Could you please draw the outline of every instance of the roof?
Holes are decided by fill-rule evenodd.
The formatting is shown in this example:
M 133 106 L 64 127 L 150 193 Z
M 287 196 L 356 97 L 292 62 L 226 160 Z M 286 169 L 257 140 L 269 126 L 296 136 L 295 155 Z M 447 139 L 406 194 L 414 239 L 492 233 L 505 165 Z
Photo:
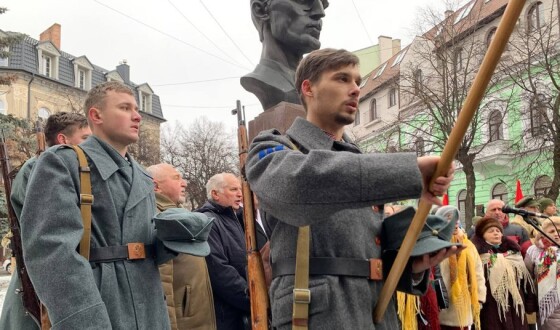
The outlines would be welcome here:
M 21 70 L 38 75 L 43 75 L 39 72 L 38 53 L 37 47 L 41 42 L 26 35 L 22 41 L 12 46 L 10 50 L 10 54 L 8 64 L 8 68 Z M 75 88 L 74 64 L 73 60 L 85 56 L 75 56 L 60 50 L 58 78 L 54 81 Z M 93 68 L 92 73 L 92 87 L 107 81 L 106 74 L 111 71 L 103 68 L 92 63 Z M 153 116 L 161 120 L 165 120 L 163 116 L 162 109 L 159 97 L 155 93 L 152 96 L 152 110 L 149 115 Z M 127 85 L 132 88 L 135 93 L 135 97 L 139 102 L 139 94 L 137 89 L 138 85 L 133 82 L 128 82 Z M 16 34 L 15 32 L 1 31 L 7 34 Z M 46 76 L 45 79 L 51 79 Z
M 438 24 L 422 35 L 425 39 L 434 40 L 438 37 L 452 36 L 454 39 L 461 38 L 466 35 L 475 31 L 486 23 L 491 21 L 503 13 L 509 0 L 472 0 L 451 14 Z M 363 78 L 368 80 L 362 87 L 360 100 L 366 99 L 374 92 L 381 87 L 397 79 L 400 73 L 400 62 L 411 45 L 408 45 L 384 63 L 381 64 Z M 454 28 L 453 33 L 441 34 L 442 29 L 446 26 Z M 452 40 L 444 40 L 439 40 L 440 46 Z M 398 55 L 403 55 L 400 59 Z

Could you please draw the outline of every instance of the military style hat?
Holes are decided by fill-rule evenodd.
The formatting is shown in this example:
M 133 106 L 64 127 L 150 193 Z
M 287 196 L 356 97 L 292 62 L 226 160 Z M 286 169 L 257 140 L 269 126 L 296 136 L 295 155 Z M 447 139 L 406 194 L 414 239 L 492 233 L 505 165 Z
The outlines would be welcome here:
M 544 197 L 543 197 L 539 199 L 538 202 L 540 206 L 540 211 L 543 212 L 548 207 L 552 205 L 555 205 L 555 203 L 552 199 Z
M 518 201 L 515 205 L 516 208 L 531 207 L 540 207 L 540 205 L 537 201 L 533 196 L 527 196 Z
M 182 208 L 170 208 L 156 215 L 154 219 L 157 231 L 155 236 L 163 242 L 165 247 L 176 252 L 188 254 L 203 257 L 207 256 L 210 252 L 210 248 L 207 240 L 214 220 L 201 213 L 190 212 Z
M 450 242 L 452 234 L 455 228 L 455 220 L 448 221 L 448 220 L 436 215 L 429 215 L 410 256 L 418 256 L 431 253 L 436 252 L 444 248 L 448 248 L 454 246 L 460 246 L 460 244 L 455 244 Z M 402 242 L 415 214 L 414 207 L 408 207 L 388 217 L 383 220 L 383 226 L 382 230 L 383 234 L 383 250 L 398 250 L 401 246 Z

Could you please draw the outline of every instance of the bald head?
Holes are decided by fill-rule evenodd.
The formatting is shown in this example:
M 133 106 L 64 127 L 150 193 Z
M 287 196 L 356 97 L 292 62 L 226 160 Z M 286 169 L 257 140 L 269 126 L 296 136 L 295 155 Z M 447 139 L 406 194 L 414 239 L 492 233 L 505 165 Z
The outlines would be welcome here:
M 177 204 L 181 204 L 185 202 L 186 198 L 186 189 L 187 185 L 180 172 L 171 165 L 166 163 L 160 163 L 149 167 L 146 169 L 153 179 L 155 185 L 154 187 L 154 191 L 161 194 Z

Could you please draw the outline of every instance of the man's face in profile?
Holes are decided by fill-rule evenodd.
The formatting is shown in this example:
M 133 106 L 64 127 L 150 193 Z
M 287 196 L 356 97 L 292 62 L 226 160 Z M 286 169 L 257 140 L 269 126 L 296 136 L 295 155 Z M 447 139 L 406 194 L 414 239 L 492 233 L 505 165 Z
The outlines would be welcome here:
M 322 26 L 321 18 L 325 16 L 324 10 L 328 3 L 326 0 L 272 0 L 270 4 L 270 19 L 271 31 L 274 38 L 290 49 L 295 49 L 299 50 L 303 53 L 307 53 L 320 48 L 320 44 L 319 39 Z

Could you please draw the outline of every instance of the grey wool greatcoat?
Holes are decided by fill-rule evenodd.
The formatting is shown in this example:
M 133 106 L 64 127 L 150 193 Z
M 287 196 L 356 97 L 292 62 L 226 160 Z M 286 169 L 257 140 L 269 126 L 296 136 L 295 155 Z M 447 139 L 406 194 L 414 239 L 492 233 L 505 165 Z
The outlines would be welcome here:
M 158 270 L 154 259 L 130 260 L 91 264 L 76 251 L 83 233 L 82 219 L 78 205 L 79 185 L 78 163 L 75 152 L 62 146 L 53 146 L 41 155 L 31 175 L 23 208 L 21 223 L 25 262 L 39 298 L 46 306 L 54 329 L 169 329 L 169 322 Z M 156 208 L 152 179 L 130 158 L 130 163 L 109 145 L 91 135 L 81 146 L 88 158 L 90 168 L 93 194 L 91 247 L 99 247 L 123 245 L 133 242 L 153 243 L 155 230 L 152 221 Z
M 342 142 L 333 141 L 320 129 L 302 118 L 297 118 L 286 134 L 290 139 L 274 130 L 262 132 L 256 137 L 251 146 L 247 164 L 247 176 L 252 189 L 258 197 L 262 208 L 271 220 L 277 221 L 270 237 L 272 262 L 285 258 L 295 258 L 298 226 L 310 225 L 310 257 L 369 258 L 381 258 L 381 248 L 375 241 L 381 230 L 381 222 L 371 209 L 372 205 L 419 197 L 423 188 L 415 154 L 361 154 L 356 146 L 350 143 L 346 136 Z M 309 285 L 311 294 L 309 329 L 381 329 L 394 330 L 400 327 L 393 300 L 389 305 L 381 324 L 373 324 L 372 313 L 382 286 L 382 281 L 369 281 L 365 278 L 342 276 L 321 275 L 310 277 Z M 273 328 L 291 329 L 293 275 L 274 278 L 270 290 Z M 427 275 L 416 288 L 412 286 L 410 262 L 402 278 L 399 290 L 420 294 L 426 287 Z M 290 140 L 297 144 L 300 151 L 293 150 Z
M 23 306 L 21 294 L 15 292 L 22 287 L 21 281 L 17 271 L 14 269 L 6 294 L 0 318 L 0 329 L 36 330 L 40 328 L 35 322 L 26 312 Z M 31 172 L 38 158 L 34 157 L 26 161 L 19 171 L 12 184 L 12 189 L 10 199 L 17 218 L 20 219 L 27 185 Z

